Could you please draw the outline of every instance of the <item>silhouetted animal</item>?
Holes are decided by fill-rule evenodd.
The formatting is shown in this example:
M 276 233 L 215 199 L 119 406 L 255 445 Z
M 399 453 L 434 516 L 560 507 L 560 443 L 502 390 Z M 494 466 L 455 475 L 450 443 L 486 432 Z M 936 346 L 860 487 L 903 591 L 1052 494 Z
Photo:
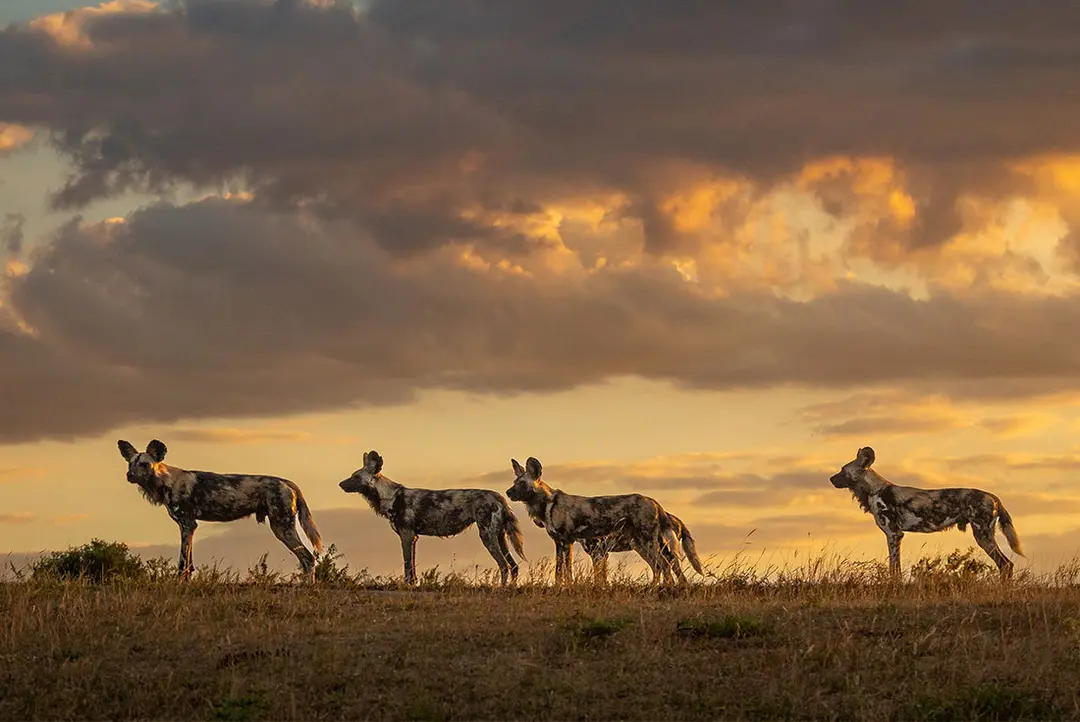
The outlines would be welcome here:
M 613 552 L 625 552 L 634 550 L 633 539 L 626 533 L 617 533 L 604 537 L 585 538 L 580 540 L 581 545 L 590 556 L 593 562 L 594 578 L 601 583 L 606 581 L 608 572 L 608 555 Z M 665 512 L 672 527 L 674 535 L 680 541 L 687 560 L 698 573 L 704 575 L 704 570 L 696 549 L 695 540 L 682 520 L 672 514 Z M 687 580 L 678 562 L 678 550 L 665 543 L 663 547 L 663 555 L 681 583 Z
M 229 522 L 254 514 L 259 524 L 269 518 L 270 528 L 278 539 L 296 555 L 305 574 L 313 582 L 315 557 L 304 545 L 296 530 L 297 519 L 317 553 L 322 551 L 321 538 L 300 488 L 293 481 L 273 476 L 190 471 L 163 463 L 168 448 L 156 438 L 149 443 L 145 452 L 138 452 L 133 445 L 124 440 L 118 441 L 119 451 L 128 463 L 127 480 L 137 485 L 145 498 L 154 505 L 163 505 L 180 529 L 179 576 L 186 580 L 194 569 L 192 558 L 192 540 L 199 521 Z
M 508 575 L 516 581 L 519 568 L 507 546 L 507 537 L 520 556 L 524 558 L 523 541 L 519 524 L 506 499 L 496 491 L 474 489 L 427 490 L 406 487 L 382 475 L 383 458 L 374 450 L 364 454 L 363 467 L 341 482 L 340 487 L 347 492 L 361 494 L 377 514 L 388 519 L 391 527 L 401 538 L 404 561 L 406 583 L 416 583 L 415 551 L 417 538 L 421 536 L 454 537 L 476 522 L 482 542 L 499 566 L 502 584 L 506 584 Z
M 998 521 L 1012 551 L 1023 556 L 1018 536 L 1010 515 L 998 497 L 988 492 L 972 488 L 951 488 L 930 490 L 894 485 L 871 468 L 877 456 L 871 447 L 863 447 L 858 450 L 856 458 L 829 479 L 836 488 L 848 488 L 864 511 L 870 513 L 888 540 L 890 572 L 900 574 L 900 544 L 905 532 L 937 532 L 956 526 L 963 532 L 970 523 L 975 540 L 997 565 L 1003 577 L 1011 577 L 1014 564 L 1000 549 L 995 538 L 995 529 Z
M 677 543 L 668 515 L 654 499 L 638 494 L 590 497 L 572 495 L 551 487 L 541 480 L 542 466 L 536 458 L 529 457 L 524 468 L 515 460 L 511 460 L 515 476 L 514 484 L 506 493 L 511 500 L 524 503 L 533 522 L 545 529 L 556 546 L 556 583 L 572 583 L 572 547 L 574 542 L 613 535 L 627 540 L 632 549 L 640 554 L 653 571 L 653 584 L 661 580 L 670 581 L 673 573 L 681 577 L 678 558 L 673 554 L 665 555 L 665 545 L 675 550 Z

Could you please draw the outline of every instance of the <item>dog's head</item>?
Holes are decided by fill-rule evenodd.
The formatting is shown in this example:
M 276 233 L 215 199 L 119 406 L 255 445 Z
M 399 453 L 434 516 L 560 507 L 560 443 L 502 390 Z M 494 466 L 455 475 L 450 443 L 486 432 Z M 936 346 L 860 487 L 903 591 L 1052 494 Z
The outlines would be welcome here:
M 876 456 L 874 450 L 870 447 L 863 447 L 858 450 L 856 458 L 843 466 L 839 472 L 830 477 L 831 483 L 837 488 L 852 488 L 859 484 L 875 461 Z
M 373 487 L 381 473 L 383 466 L 383 460 L 377 451 L 373 450 L 364 454 L 363 459 L 363 466 L 352 474 L 349 478 L 340 482 L 339 486 L 346 492 L 362 492 Z
M 542 474 L 542 465 L 535 457 L 529 457 L 524 468 L 515 459 L 511 459 L 512 466 L 515 476 L 513 484 L 506 492 L 508 498 L 513 501 L 523 502 L 529 499 L 536 493 L 537 485 Z
M 162 442 L 156 439 L 148 444 L 145 452 L 139 452 L 132 444 L 125 440 L 118 440 L 118 447 L 124 459 L 128 462 L 127 479 L 130 483 L 147 483 L 155 479 L 167 452 L 167 446 Z

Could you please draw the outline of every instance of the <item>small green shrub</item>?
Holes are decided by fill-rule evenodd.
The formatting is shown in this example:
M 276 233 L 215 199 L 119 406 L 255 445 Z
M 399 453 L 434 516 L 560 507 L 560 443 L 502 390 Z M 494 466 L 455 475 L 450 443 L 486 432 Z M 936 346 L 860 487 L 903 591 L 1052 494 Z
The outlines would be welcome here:
M 222 722 L 247 722 L 262 718 L 266 713 L 268 706 L 265 700 L 255 695 L 244 695 L 246 696 L 224 698 L 214 705 L 210 719 Z
M 247 570 L 246 582 L 251 584 L 272 586 L 278 583 L 282 580 L 282 574 L 279 572 L 270 568 L 268 562 L 268 553 L 264 553 L 254 565 Z
M 610 637 L 629 626 L 632 622 L 627 619 L 595 619 L 578 623 L 575 627 L 575 632 L 578 637 L 584 640 L 603 639 Z
M 969 547 L 966 551 L 956 550 L 945 556 L 926 557 L 918 560 L 911 568 L 911 579 L 915 582 L 932 582 L 971 581 L 987 578 L 997 573 L 996 568 L 989 563 L 982 551 Z
M 771 626 L 764 620 L 754 617 L 738 615 L 727 615 L 714 619 L 702 619 L 677 622 L 676 633 L 684 637 L 697 638 L 725 638 L 738 639 L 765 636 L 771 632 Z
M 130 551 L 126 544 L 119 542 L 108 542 L 95 538 L 86 544 L 63 551 L 53 552 L 31 564 L 31 577 L 36 580 L 47 579 L 74 580 L 79 579 L 95 583 L 120 580 L 146 580 L 148 576 L 146 563 L 138 556 Z
M 331 544 L 317 562 L 315 566 L 315 579 L 317 583 L 333 585 L 344 585 L 352 583 L 353 579 L 348 572 L 348 563 L 338 564 L 344 556 L 338 552 L 335 544 Z
M 988 682 L 943 696 L 925 696 L 917 700 L 899 715 L 899 719 L 936 721 L 969 720 L 1055 720 L 1066 719 L 1070 716 L 1051 699 L 1041 692 L 1011 687 L 999 682 Z

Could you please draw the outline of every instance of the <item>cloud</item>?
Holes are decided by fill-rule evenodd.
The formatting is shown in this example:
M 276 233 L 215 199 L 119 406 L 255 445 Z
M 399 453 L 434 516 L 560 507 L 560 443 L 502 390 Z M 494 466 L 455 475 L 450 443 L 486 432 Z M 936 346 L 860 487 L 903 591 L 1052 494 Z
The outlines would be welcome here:
M 170 431 L 170 437 L 178 440 L 231 445 L 239 444 L 244 445 L 248 444 L 309 442 L 313 439 L 310 433 L 298 431 L 267 429 L 253 429 L 219 428 L 178 428 Z
M 526 0 L 455 8 L 381 0 L 365 4 L 254 0 L 191 0 L 172 6 L 113 2 L 12 27 L 0 37 L 0 120 L 47 130 L 75 168 L 72 179 L 54 198 L 59 207 L 73 207 L 129 189 L 163 189 L 178 183 L 212 186 L 236 180 L 250 186 L 258 199 L 279 208 L 305 207 L 331 217 L 349 218 L 397 255 L 463 240 L 521 249 L 522 239 L 511 227 L 534 210 L 576 197 L 619 196 L 624 201 L 617 211 L 643 227 L 645 248 L 658 254 L 676 251 L 710 218 L 737 219 L 757 194 L 800 177 L 806 163 L 833 158 L 856 159 L 854 167 L 809 186 L 825 207 L 841 213 L 879 196 L 860 179 L 863 159 L 888 159 L 905 188 L 889 187 L 883 196 L 892 210 L 879 225 L 860 216 L 864 237 L 878 233 L 910 250 L 940 245 L 972 225 L 964 210 L 968 198 L 1004 200 L 1033 190 L 1033 176 L 1013 170 L 1016 160 L 1078 151 L 1072 78 L 1080 62 L 1071 4 L 1059 0 L 1040 6 L 1040 23 L 1005 6 L 988 9 L 977 19 L 924 2 L 896 12 L 837 3 L 808 10 L 772 0 L 749 9 L 733 6 L 596 3 L 583 7 Z M 731 195 L 685 192 L 687 178 L 746 180 L 743 191 Z
M 984 400 L 1074 390 L 1079 347 L 1070 340 L 1080 312 L 1075 243 L 1080 147 L 1073 79 L 1080 57 L 1070 3 L 1051 2 L 1037 27 L 1003 5 L 972 18 L 924 3 L 896 13 L 839 4 L 808 11 L 786 4 L 680 7 L 655 2 L 553 7 L 533 1 L 459 8 L 378 0 L 358 9 L 351 3 L 190 0 L 184 3 L 112 2 L 10 27 L 0 34 L 0 124 L 45 135 L 70 164 L 72 174 L 51 200 L 56 209 L 75 209 L 132 190 L 162 192 L 193 187 L 222 194 L 186 205 L 156 204 L 103 224 L 74 219 L 0 278 L 0 391 L 19 413 L 0 420 L 0 442 L 75 437 L 128 423 L 245 417 L 407 402 L 426 388 L 498 394 L 565 389 L 628 374 L 694 388 L 904 386 L 906 392 Z M 977 419 L 943 401 L 817 410 L 805 416 L 824 436 L 885 435 L 977 428 L 1000 437 L 1037 431 L 1042 420 Z M 183 429 L 203 441 L 286 440 L 249 432 Z M 21 226 L 12 220 L 3 242 L 21 252 Z
M 34 254 L 28 272 L 6 279 L 7 307 L 19 321 L 0 328 L 0 392 L 21 413 L 0 419 L 0 437 L 8 441 L 89 434 L 127 423 L 277 414 L 406 402 L 423 389 L 439 388 L 498 394 L 565 389 L 626 374 L 698 388 L 729 389 L 795 384 L 832 386 L 903 383 L 917 395 L 920 384 L 946 385 L 954 395 L 1000 393 L 1012 383 L 1025 392 L 1074 389 L 1080 347 L 1061 331 L 1080 321 L 1080 304 L 1071 297 L 1036 298 L 998 293 L 960 297 L 942 294 L 925 301 L 880 287 L 847 282 L 834 293 L 800 302 L 761 291 L 708 295 L 661 261 L 578 270 L 536 264 L 477 267 L 459 255 L 443 252 L 401 263 L 349 225 L 265 210 L 257 201 L 210 198 L 184 207 L 158 203 L 119 221 L 68 224 Z M 845 417 L 878 419 L 903 410 L 889 394 L 810 407 L 804 418 L 832 434 L 845 430 Z M 908 419 L 926 420 L 919 402 L 907 402 Z
M 48 472 L 48 467 L 40 466 L 35 467 L 0 467 L 0 484 L 9 483 L 15 483 L 44 476 Z
M 820 435 L 833 438 L 860 439 L 928 434 L 965 429 L 979 429 L 999 439 L 1024 436 L 1043 430 L 1058 420 L 1058 416 L 1043 412 L 1025 412 L 997 417 L 985 417 L 987 409 L 976 402 L 986 400 L 977 392 L 968 399 L 970 386 L 962 382 L 950 394 L 923 394 L 911 389 L 879 389 L 808 405 L 800 410 L 801 417 Z M 1008 391 L 999 389 L 1001 396 L 1008 396 Z
M 0 227 L 0 250 L 5 258 L 10 257 L 17 258 L 22 252 L 24 237 L 25 216 L 20 213 L 9 213 L 5 215 L 3 223 Z
M 1040 413 L 1024 413 L 1007 417 L 983 419 L 979 425 L 997 437 L 1013 437 L 1029 435 L 1043 430 L 1049 427 L 1058 420 L 1054 415 Z
M 70 513 L 49 518 L 48 523 L 53 525 L 62 526 L 92 518 L 90 514 L 82 513 Z
M 72 9 L 67 11 L 41 16 L 29 23 L 29 29 L 43 33 L 68 52 L 94 49 L 95 42 L 88 34 L 88 28 L 95 20 L 112 15 L 132 15 L 151 12 L 157 9 L 157 3 L 146 0 L 109 0 L 98 5 Z
M 7 124 L 0 122 L 0 157 L 28 143 L 33 139 L 34 135 L 33 131 L 29 128 L 19 125 Z
M 36 515 L 29 512 L 18 512 L 16 513 L 4 513 L 0 514 L 0 524 L 26 524 L 33 523 L 36 519 Z

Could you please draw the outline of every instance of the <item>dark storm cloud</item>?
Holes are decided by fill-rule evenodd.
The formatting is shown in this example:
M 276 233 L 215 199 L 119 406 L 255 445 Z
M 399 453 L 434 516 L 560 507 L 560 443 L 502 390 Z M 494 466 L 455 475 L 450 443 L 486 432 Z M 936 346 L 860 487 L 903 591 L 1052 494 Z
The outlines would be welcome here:
M 763 291 L 718 298 L 704 295 L 670 268 L 659 264 L 607 269 L 575 280 L 538 270 L 530 277 L 508 272 L 468 270 L 437 257 L 402 265 L 375 244 L 357 237 L 347 224 L 317 224 L 291 214 L 269 214 L 255 203 L 209 200 L 187 206 L 156 205 L 136 212 L 125 223 L 69 224 L 32 256 L 28 273 L 6 280 L 10 309 L 36 336 L 0 326 L 0 393 L 11 412 L 0 416 L 0 438 L 10 441 L 102 431 L 122 423 L 291 412 L 401 402 L 425 387 L 495 393 L 563 389 L 620 375 L 635 375 L 694 387 L 724 389 L 794 383 L 845 386 L 883 382 L 940 383 L 1019 379 L 1060 389 L 1074 387 L 1080 349 L 1070 331 L 1080 323 L 1080 305 L 1071 297 L 1041 299 L 1004 295 L 919 300 L 881 288 L 848 284 L 832 295 L 797 303 Z
M 561 389 L 626 374 L 702 388 L 896 383 L 977 397 L 1022 395 L 1076 387 L 1078 300 L 989 293 L 915 300 L 901 292 L 850 284 L 804 303 L 775 296 L 768 288 L 709 297 L 661 262 L 563 276 L 525 261 L 544 244 L 523 234 L 519 221 L 552 203 L 589 195 L 624 199 L 609 215 L 641 221 L 646 249 L 655 256 L 679 247 L 685 234 L 663 205 L 668 194 L 719 177 L 741 178 L 748 190 L 720 203 L 713 217 L 735 226 L 751 210 L 747 199 L 793 177 L 807 161 L 835 153 L 891 157 L 908 181 L 918 211 L 910 230 L 884 221 L 859 243 L 900 236 L 907 247 L 937 243 L 961 227 L 955 200 L 965 192 L 1000 199 L 1027 187 L 1004 164 L 1023 155 L 1080 150 L 1076 77 L 1080 31 L 1072 3 L 979 6 L 907 4 L 902 12 L 845 2 L 731 4 L 703 3 L 375 2 L 361 15 L 345 4 L 318 8 L 301 1 L 190 0 L 158 13 L 70 14 L 61 36 L 24 24 L 0 30 L 0 122 L 47 129 L 73 171 L 52 202 L 69 209 L 132 189 L 162 191 L 178 185 L 245 187 L 253 201 L 149 206 L 120 224 L 68 224 L 3 282 L 0 352 L 1 441 L 70 437 L 133 422 L 280 413 L 401 402 L 427 387 L 499 393 Z M 446 246 L 464 242 L 526 264 L 529 275 L 468 270 L 450 262 Z M 810 186 L 828 210 L 843 217 L 857 200 L 852 180 L 840 176 Z M 847 430 L 857 412 L 819 422 L 837 433 Z M 4 234 L 9 250 L 21 245 L 15 223 Z
M 360 14 L 347 4 L 318 8 L 299 1 L 191 0 L 163 13 L 105 15 L 83 24 L 92 49 L 56 43 L 46 33 L 17 25 L 0 34 L 0 120 L 49 128 L 76 171 L 53 200 L 59 207 L 76 207 L 127 188 L 160 189 L 178 181 L 211 185 L 240 177 L 277 208 L 304 203 L 331 216 L 351 218 L 396 253 L 409 253 L 459 238 L 514 244 L 493 227 L 461 226 L 460 209 L 532 206 L 587 190 L 618 191 L 630 199 L 626 211 L 644 222 L 649 250 L 663 252 L 675 239 L 656 201 L 671 189 L 670 164 L 690 162 L 711 172 L 773 183 L 818 156 L 841 154 L 893 156 L 916 180 L 917 221 L 905 233 L 914 246 L 938 243 L 960 229 L 955 200 L 964 192 L 1006 197 L 1024 184 L 1000 164 L 1012 157 L 1080 149 L 1075 76 L 1080 67 L 1080 26 L 1072 3 L 1060 1 L 1030 5 L 919 2 L 892 8 L 841 1 L 733 3 L 511 1 L 463 3 L 376 1 Z
M 0 249 L 6 255 L 18 257 L 22 252 L 24 239 L 25 217 L 22 213 L 7 213 L 0 227 Z

